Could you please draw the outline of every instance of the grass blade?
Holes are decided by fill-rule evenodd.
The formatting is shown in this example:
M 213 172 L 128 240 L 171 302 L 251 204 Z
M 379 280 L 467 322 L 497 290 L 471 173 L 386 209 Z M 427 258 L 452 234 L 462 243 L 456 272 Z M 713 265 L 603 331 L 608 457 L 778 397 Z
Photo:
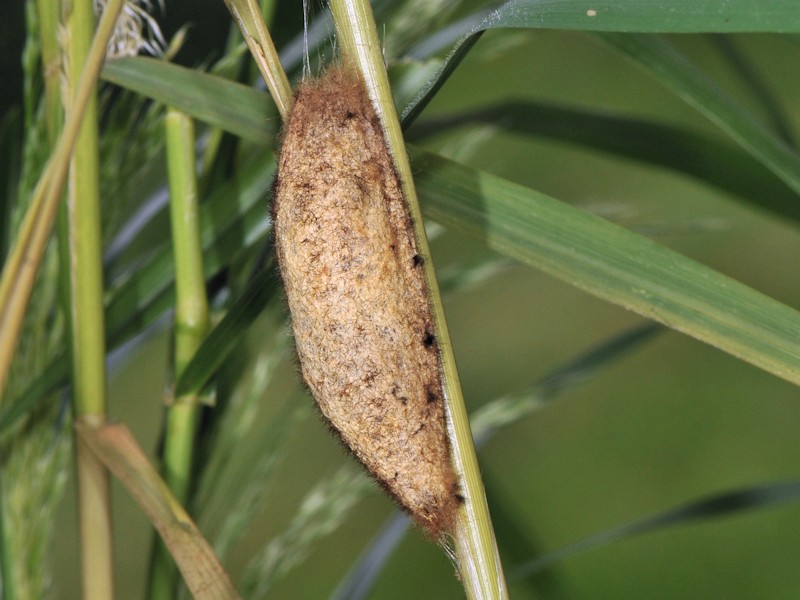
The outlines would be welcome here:
M 417 185 L 430 217 L 442 224 L 483 240 L 490 248 L 542 270 L 579 288 L 708 343 L 789 381 L 800 384 L 800 312 L 650 240 L 524 187 L 433 155 L 416 152 Z
M 98 428 L 90 428 L 78 423 L 76 427 L 81 438 L 125 486 L 156 528 L 170 550 L 194 597 L 209 600 L 239 599 L 238 595 L 212 550 L 189 516 L 173 496 L 128 430 L 122 425 L 108 425 Z
M 608 34 L 598 34 L 600 38 L 621 52 L 655 76 L 665 85 L 718 126 L 755 158 L 779 177 L 796 192 L 800 193 L 800 157 L 781 138 L 759 122 L 755 117 L 747 112 L 690 61 L 663 38 L 657 36 Z
M 277 123 L 270 119 L 268 95 L 250 87 L 216 76 L 155 59 L 143 57 L 131 57 L 108 61 L 102 70 L 101 78 L 180 110 L 209 125 L 222 128 L 243 138 L 263 142 L 272 138 L 277 130 Z
M 516 131 L 568 141 L 673 169 L 693 176 L 777 213 L 797 219 L 800 214 L 796 192 L 766 167 L 735 146 L 720 139 L 686 129 L 631 118 L 612 113 L 540 103 L 512 101 L 440 120 L 417 124 L 408 131 L 412 140 L 473 119 L 511 128 Z M 221 78 L 146 58 L 130 58 L 113 61 L 102 71 L 105 78 L 164 102 L 169 102 L 197 118 L 258 143 L 268 143 L 274 134 L 274 125 L 269 120 L 269 102 L 265 94 Z M 194 100 L 197 98 L 218 98 L 222 103 Z M 410 123 L 415 114 L 405 116 L 406 125 Z
M 472 122 L 487 123 L 513 133 L 549 138 L 603 151 L 622 157 L 667 168 L 696 178 L 773 212 L 796 220 L 800 220 L 800 206 L 797 193 L 739 147 L 720 138 L 689 129 L 630 117 L 615 112 L 529 101 L 508 101 L 467 112 L 415 123 L 408 133 L 408 138 L 412 141 Z
M 672 0 L 667 11 L 662 5 L 634 0 L 617 0 L 613 3 L 602 5 L 590 1 L 556 0 L 545 2 L 538 0 L 509 0 L 489 16 L 491 27 L 515 27 L 601 31 L 681 33 L 770 32 L 797 33 L 800 29 L 800 17 L 792 0 L 777 0 L 767 4 L 758 0 L 729 0 L 723 3 L 689 0 Z
M 784 109 L 781 99 L 765 79 L 760 71 L 749 61 L 732 36 L 720 35 L 722 36 L 709 36 L 711 40 L 719 49 L 747 89 L 752 97 L 761 107 L 772 128 L 783 141 L 791 147 L 796 147 L 793 130 L 789 116 Z
M 546 569 L 557 562 L 589 550 L 628 538 L 683 524 L 734 515 L 743 511 L 762 509 L 800 500 L 800 480 L 790 482 L 770 483 L 711 495 L 661 512 L 652 516 L 609 529 L 549 553 L 518 568 L 512 574 L 513 579 L 524 578 Z
M 756 0 L 734 0 L 723 5 L 685 0 L 671 1 L 669 11 L 664 11 L 662 6 L 654 3 L 643 3 L 636 0 L 624 0 L 598 8 L 595 3 L 582 1 L 556 0 L 544 3 L 539 0 L 509 0 L 493 11 L 475 26 L 469 19 L 462 21 L 463 35 L 444 60 L 439 70 L 420 91 L 416 97 L 401 113 L 404 124 L 413 121 L 430 101 L 485 30 L 507 28 L 540 29 L 558 29 L 592 31 L 652 33 L 695 33 L 774 32 L 797 33 L 800 29 L 800 16 L 791 0 L 784 0 L 766 5 Z M 428 57 L 427 52 L 411 53 L 419 58 Z

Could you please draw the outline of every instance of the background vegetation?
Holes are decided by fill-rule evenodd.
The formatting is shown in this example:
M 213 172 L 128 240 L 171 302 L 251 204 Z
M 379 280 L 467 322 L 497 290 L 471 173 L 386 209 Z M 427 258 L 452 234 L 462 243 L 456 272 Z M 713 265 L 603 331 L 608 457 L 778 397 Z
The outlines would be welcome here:
M 616 267 L 615 244 L 633 261 L 642 252 L 645 273 L 675 274 L 684 266 L 606 230 L 598 234 L 571 212 L 563 213 L 564 235 L 542 250 L 536 225 L 517 217 L 542 211 L 538 192 L 613 222 L 792 307 L 800 304 L 793 257 L 799 253 L 796 137 L 800 88 L 797 68 L 799 17 L 760 21 L 761 3 L 737 1 L 749 18 L 714 19 L 716 3 L 675 3 L 702 9 L 677 25 L 665 16 L 644 15 L 628 31 L 687 31 L 681 35 L 625 37 L 579 31 L 578 17 L 562 22 L 541 7 L 546 30 L 534 22 L 485 32 L 407 131 L 423 207 L 431 218 L 430 233 L 466 400 L 480 433 L 503 423 L 478 451 L 511 597 L 793 598 L 797 595 L 800 522 L 797 427 L 800 417 L 796 387 L 800 315 L 696 271 L 681 288 L 673 278 L 638 295 L 633 282 L 604 284 L 580 273 L 562 244 L 601 275 Z M 189 506 L 245 597 L 313 598 L 330 597 L 364 555 L 375 564 L 387 543 L 372 543 L 395 509 L 363 478 L 317 417 L 297 378 L 273 267 L 267 261 L 269 166 L 279 122 L 267 96 L 214 95 L 216 88 L 198 77 L 181 83 L 136 61 L 107 67 L 102 88 L 101 179 L 110 347 L 110 416 L 129 425 L 142 445 L 156 454 L 163 425 L 163 399 L 170 377 L 172 255 L 166 204 L 130 238 L 132 218 L 165 191 L 162 119 L 165 101 L 197 117 L 208 285 L 215 323 L 231 306 L 247 321 L 240 298 L 260 289 L 258 318 L 235 336 L 235 348 L 222 365 L 200 364 L 200 372 L 213 373 L 217 407 L 202 422 L 196 485 Z M 55 254 L 45 264 L 1 409 L 4 527 L 25 534 L 31 588 L 17 597 L 78 598 L 77 531 L 69 458 L 66 371 L 52 367 L 65 345 L 55 307 Z M 24 13 L 3 21 L 2 219 L 1 249 L 7 252 L 20 211 L 49 152 L 40 112 L 41 82 L 35 36 L 20 38 Z M 434 72 L 482 3 L 438 3 L 382 2 L 375 6 L 401 111 Z M 160 20 L 167 40 L 185 23 L 193 23 L 175 62 L 250 84 L 256 73 L 221 2 L 171 2 Z M 386 560 L 368 593 L 371 598 L 443 598 L 463 595 L 448 558 L 410 529 Z M 148 523 L 122 489 L 113 488 L 118 597 L 143 598 L 152 536 Z M 300 76 L 302 8 L 298 2 L 266 7 L 272 33 L 293 78 Z M 689 306 L 740 298 L 709 332 L 670 313 L 665 301 L 675 296 Z M 724 325 L 741 316 L 750 345 L 726 348 L 745 361 L 673 330 L 642 329 L 646 320 L 618 305 L 656 316 L 701 339 L 726 347 Z M 615 542 L 531 565 L 561 548 L 655 515 L 662 519 L 618 534 Z M 468 182 L 477 197 L 478 217 L 448 211 L 447 192 Z M 475 169 L 521 185 L 534 195 L 498 205 L 502 184 L 475 176 Z M 53 393 L 28 395 L 22 418 L 9 425 L 9 410 L 44 375 Z M 322 25 L 310 59 L 328 59 L 331 26 Z M 772 348 L 783 352 L 777 377 L 748 363 L 764 366 Z M 642 60 L 650 50 L 663 59 L 679 56 L 677 71 Z M 424 150 L 470 167 L 460 172 L 431 158 Z M 774 2 L 771 10 L 791 12 L 791 2 Z M 567 2 L 576 16 L 594 8 Z M 761 33 L 695 34 L 749 29 Z

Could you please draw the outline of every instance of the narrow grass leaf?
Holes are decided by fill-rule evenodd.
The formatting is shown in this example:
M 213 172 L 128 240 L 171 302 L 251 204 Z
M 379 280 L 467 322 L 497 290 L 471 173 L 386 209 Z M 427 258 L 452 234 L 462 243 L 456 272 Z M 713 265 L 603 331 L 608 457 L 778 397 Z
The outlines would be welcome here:
M 123 425 L 108 425 L 95 429 L 77 422 L 76 427 L 80 436 L 89 445 L 93 452 L 118 478 L 147 515 L 170 550 L 194 598 L 212 600 L 238 599 L 239 597 L 225 572 L 208 544 L 189 516 L 172 495 L 168 488 L 128 430 Z
M 777 0 L 767 3 L 756 0 L 728 0 L 724 3 L 689 0 L 672 0 L 667 10 L 663 5 L 635 0 L 617 0 L 613 3 L 599 4 L 590 0 L 510 0 L 499 7 L 489 18 L 491 27 L 521 27 L 543 29 L 560 29 L 601 31 L 682 33 L 771 32 L 795 33 L 800 32 L 800 18 L 794 0 Z
M 646 518 L 615 527 L 591 536 L 533 560 L 515 570 L 512 575 L 512 579 L 521 579 L 546 569 L 557 562 L 584 552 L 624 539 L 679 525 L 705 521 L 710 519 L 731 516 L 746 511 L 758 510 L 800 500 L 800 481 L 769 483 L 711 495 L 667 510 Z
M 620 0 L 611 4 L 602 5 L 586 0 L 576 2 L 571 0 L 509 0 L 490 13 L 476 25 L 469 18 L 459 22 L 464 31 L 461 39 L 455 44 L 437 72 L 401 114 L 404 124 L 411 123 L 428 103 L 483 33 L 491 29 L 513 28 L 532 29 L 558 29 L 606 32 L 665 33 L 718 33 L 751 32 L 800 33 L 800 14 L 792 0 L 779 0 L 768 4 L 755 0 L 731 0 L 725 3 L 701 2 L 690 0 L 677 0 L 670 3 L 668 12 L 659 3 L 647 3 L 640 0 Z M 427 58 L 439 48 L 422 42 L 416 51 L 410 53 L 416 58 Z
M 722 55 L 730 65 L 733 73 L 737 75 L 749 95 L 761 108 L 776 134 L 790 147 L 796 147 L 795 137 L 791 120 L 784 107 L 782 100 L 766 79 L 763 73 L 750 61 L 745 53 L 740 48 L 733 36 L 723 35 L 709 36 L 710 41 L 716 45 Z
M 635 63 L 643 67 L 684 100 L 722 129 L 735 141 L 794 190 L 800 194 L 800 156 L 777 135 L 742 107 L 730 96 L 720 88 L 714 80 L 700 70 L 664 38 L 657 36 L 604 33 L 597 36 L 601 39 L 623 53 Z
M 547 138 L 598 150 L 629 159 L 662 167 L 686 174 L 780 215 L 800 221 L 800 200 L 796 192 L 743 150 L 721 138 L 682 127 L 629 117 L 616 112 L 522 100 L 504 102 L 465 112 L 415 123 L 406 136 L 413 141 L 471 123 L 485 123 L 514 133 Z
M 724 140 L 677 127 L 630 118 L 616 114 L 578 108 L 527 102 L 508 102 L 496 106 L 417 125 L 411 130 L 409 139 L 434 133 L 470 120 L 477 120 L 513 128 L 517 131 L 570 142 L 680 171 L 763 206 L 769 210 L 797 219 L 800 214 L 796 193 L 789 182 L 784 183 L 775 176 L 775 169 L 762 161 L 763 165 Z M 163 79 L 161 62 L 142 57 L 113 61 L 113 81 L 125 87 L 136 90 L 162 102 L 167 102 L 199 119 L 258 143 L 268 143 L 274 133 L 268 111 L 269 101 L 266 94 L 247 88 L 248 93 L 239 93 L 241 86 L 227 80 L 171 65 L 169 69 L 182 72 L 180 77 Z M 406 107 L 405 125 L 409 126 L 423 105 L 413 103 Z M 228 104 L 207 103 L 197 106 L 195 97 L 212 97 L 228 99 Z M 409 66 L 395 72 L 404 73 L 414 80 L 417 72 Z M 766 132 L 771 144 L 781 144 L 778 138 Z M 440 72 L 434 79 L 444 84 L 445 74 Z M 789 173 L 796 158 L 786 158 Z M 459 52 L 466 52 L 472 45 L 461 44 Z M 407 97 L 410 92 L 401 85 L 400 94 Z M 423 73 L 430 70 L 430 64 L 424 66 Z M 107 65 L 104 76 L 110 71 Z M 455 68 L 455 61 L 448 68 Z
M 47 399 L 49 394 L 63 382 L 65 382 L 69 371 L 69 362 L 66 354 L 62 353 L 55 357 L 51 363 L 41 376 L 37 378 L 29 388 L 22 395 L 7 403 L 0 410 L 0 436 L 6 432 L 20 419 L 29 413 L 38 403 Z
M 270 102 L 267 95 L 252 88 L 214 75 L 172 64 L 162 60 L 143 57 L 130 57 L 108 61 L 101 72 L 101 78 L 180 110 L 207 124 L 222 128 L 246 139 L 262 141 L 271 139 L 280 124 L 277 118 L 269 112 Z
M 483 240 L 492 249 L 542 270 L 579 288 L 706 342 L 789 381 L 800 384 L 800 312 L 648 239 L 522 186 L 430 154 L 414 152 L 417 183 L 427 216 L 447 226 Z

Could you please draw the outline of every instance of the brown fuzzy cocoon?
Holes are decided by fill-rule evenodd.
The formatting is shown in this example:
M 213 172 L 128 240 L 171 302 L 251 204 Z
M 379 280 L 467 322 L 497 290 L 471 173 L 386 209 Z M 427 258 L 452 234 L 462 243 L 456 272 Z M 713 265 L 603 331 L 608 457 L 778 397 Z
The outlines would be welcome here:
M 451 530 L 460 498 L 449 456 L 439 354 L 422 264 L 401 186 L 378 119 L 362 81 L 350 69 L 332 68 L 319 80 L 300 85 L 285 131 L 273 196 L 273 214 L 277 255 L 289 305 L 302 374 L 325 417 L 370 472 L 434 539 Z

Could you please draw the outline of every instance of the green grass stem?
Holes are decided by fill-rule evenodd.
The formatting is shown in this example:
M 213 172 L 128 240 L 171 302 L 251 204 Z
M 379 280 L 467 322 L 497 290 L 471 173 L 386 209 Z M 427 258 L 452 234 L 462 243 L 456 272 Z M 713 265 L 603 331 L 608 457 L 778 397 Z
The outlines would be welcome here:
M 77 421 L 94 427 L 104 424 L 106 409 L 105 337 L 103 292 L 101 219 L 99 181 L 99 137 L 97 94 L 91 93 L 88 98 L 84 117 L 75 145 L 69 172 L 68 205 L 69 273 L 70 288 L 69 315 L 71 342 L 73 396 Z M 113 546 L 109 473 L 98 459 L 84 445 L 83 441 L 77 440 L 77 460 L 81 546 L 82 597 L 87 600 L 114 598 L 113 573 Z M 94 6 L 92 0 L 79 0 L 72 3 L 67 22 L 68 82 L 79 82 L 86 64 L 95 24 Z
M 195 140 L 192 120 L 183 113 L 169 109 L 165 121 L 167 136 L 167 153 L 173 247 L 176 274 L 175 373 L 176 379 L 180 377 L 207 333 L 209 320 L 204 276 L 194 152 Z M 194 415 L 197 411 L 198 399 L 194 396 L 181 396 L 170 408 L 170 417 L 165 455 L 167 470 L 167 481 L 176 497 L 182 502 L 187 499 L 194 432 Z
M 195 159 L 195 138 L 192 120 L 183 113 L 169 108 L 165 119 L 167 162 L 170 197 L 172 240 L 175 268 L 176 303 L 175 326 L 175 379 L 179 379 L 205 337 L 209 322 L 203 265 Z M 186 394 L 175 398 L 172 405 L 168 407 L 163 459 L 164 477 L 173 494 L 181 504 L 185 504 L 189 496 L 197 427 L 201 406 L 198 394 Z M 177 568 L 164 544 L 158 539 L 155 544 L 149 598 L 173 598 L 177 578 Z
M 73 331 L 74 393 L 78 415 L 105 415 L 105 361 L 101 225 L 99 179 L 99 146 L 97 98 L 93 93 L 87 105 L 85 117 L 75 145 L 69 175 L 70 179 L 69 194 L 67 199 L 70 225 L 71 287 L 72 309 L 70 319 Z M 91 1 L 81 0 L 74 3 L 70 19 L 69 51 L 70 55 L 70 81 L 78 81 L 85 61 L 91 34 L 94 28 L 94 15 Z

